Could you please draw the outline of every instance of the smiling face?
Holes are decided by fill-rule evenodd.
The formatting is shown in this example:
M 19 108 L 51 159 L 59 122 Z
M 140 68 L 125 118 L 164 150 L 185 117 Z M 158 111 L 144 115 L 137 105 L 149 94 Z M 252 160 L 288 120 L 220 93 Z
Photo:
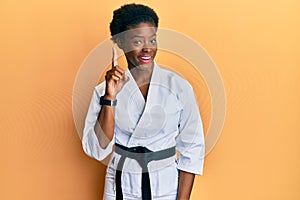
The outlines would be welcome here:
M 156 34 L 157 28 L 151 23 L 141 23 L 134 26 L 129 26 L 128 29 L 124 35 L 123 39 L 120 45 L 124 52 L 128 63 L 128 68 L 131 69 L 135 68 L 142 70 L 152 70 L 154 64 L 153 62 L 157 51 Z

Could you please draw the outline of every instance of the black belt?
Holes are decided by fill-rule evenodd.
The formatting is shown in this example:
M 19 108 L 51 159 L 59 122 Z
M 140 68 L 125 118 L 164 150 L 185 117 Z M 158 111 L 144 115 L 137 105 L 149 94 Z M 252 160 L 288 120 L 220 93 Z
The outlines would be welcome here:
M 121 184 L 121 176 L 124 163 L 126 157 L 133 159 L 134 159 L 138 162 L 142 169 L 142 199 L 145 200 L 151 200 L 151 193 L 150 180 L 148 170 L 148 166 L 147 166 L 150 161 L 156 160 L 160 160 L 168 158 L 174 156 L 176 152 L 175 147 L 175 146 L 167 149 L 155 152 L 153 152 L 146 148 L 141 146 L 129 148 L 116 143 L 115 147 L 116 145 L 115 152 L 121 155 L 121 157 L 118 163 L 117 168 L 115 179 L 116 179 L 116 200 L 123 200 L 123 196 Z

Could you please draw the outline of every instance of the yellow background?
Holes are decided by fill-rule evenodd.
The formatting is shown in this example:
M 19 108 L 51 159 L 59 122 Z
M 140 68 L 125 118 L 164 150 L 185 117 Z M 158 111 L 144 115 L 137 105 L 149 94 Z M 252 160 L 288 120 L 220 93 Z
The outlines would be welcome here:
M 167 1 L 151 0 L 153 1 L 135 1 L 146 3 L 158 12 L 160 19 L 160 27 L 174 29 L 193 38 L 206 49 L 218 67 L 224 82 L 227 96 L 227 113 L 223 132 L 216 146 L 206 159 L 203 177 L 197 177 L 193 190 L 192 199 L 213 200 L 227 199 L 234 200 L 300 200 L 300 194 L 300 62 L 300 2 L 295 0 L 257 1 L 259 0 Z M 0 199 L 7 200 L 25 199 L 38 200 L 87 200 L 100 199 L 102 194 L 104 171 L 103 165 L 89 158 L 83 153 L 72 115 L 72 90 L 76 75 L 83 60 L 96 45 L 109 37 L 108 26 L 112 16 L 112 11 L 125 3 L 125 1 L 74 1 L 0 0 L 0 56 L 0 93 L 1 97 L 0 112 Z M 204 125 L 209 124 L 209 114 L 205 114 Z M 200 101 L 200 108 L 206 109 Z

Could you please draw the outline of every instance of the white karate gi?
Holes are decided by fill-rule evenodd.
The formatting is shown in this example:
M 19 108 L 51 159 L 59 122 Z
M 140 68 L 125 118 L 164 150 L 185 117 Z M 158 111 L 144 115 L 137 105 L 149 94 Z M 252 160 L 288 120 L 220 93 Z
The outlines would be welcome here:
M 203 170 L 204 154 L 204 139 L 202 123 L 193 91 L 191 85 L 185 80 L 178 75 L 172 72 L 161 68 L 154 62 L 154 67 L 149 88 L 146 102 L 128 68 L 125 73 L 131 78 L 124 86 L 117 96 L 117 105 L 115 111 L 115 121 L 114 138 L 105 149 L 101 148 L 95 133 L 94 129 L 101 106 L 99 98 L 105 94 L 105 83 L 101 83 L 95 88 L 87 115 L 82 142 L 85 153 L 91 157 L 100 161 L 107 157 L 113 150 L 113 145 L 115 142 L 127 147 L 142 146 L 146 147 L 154 152 L 176 146 L 176 150 L 181 153 L 178 161 L 175 156 L 163 160 L 155 161 L 151 161 L 148 166 L 150 176 L 152 199 L 172 200 L 176 199 L 178 184 L 178 169 L 181 170 L 201 175 Z M 133 159 L 127 158 L 125 161 L 122 176 L 122 189 L 124 199 L 141 199 L 141 169 L 137 162 Z M 115 172 L 120 155 L 114 152 L 112 158 L 107 168 L 104 196 L 104 199 L 115 199 Z

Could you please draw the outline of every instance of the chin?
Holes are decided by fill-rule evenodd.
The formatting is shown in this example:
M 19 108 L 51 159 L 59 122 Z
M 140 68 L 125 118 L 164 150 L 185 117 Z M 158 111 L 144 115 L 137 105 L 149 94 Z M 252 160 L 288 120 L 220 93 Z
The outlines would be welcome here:
M 152 62 L 146 63 L 147 64 L 143 63 L 136 65 L 137 68 L 141 70 L 148 70 L 153 67 L 154 64 L 153 60 Z

